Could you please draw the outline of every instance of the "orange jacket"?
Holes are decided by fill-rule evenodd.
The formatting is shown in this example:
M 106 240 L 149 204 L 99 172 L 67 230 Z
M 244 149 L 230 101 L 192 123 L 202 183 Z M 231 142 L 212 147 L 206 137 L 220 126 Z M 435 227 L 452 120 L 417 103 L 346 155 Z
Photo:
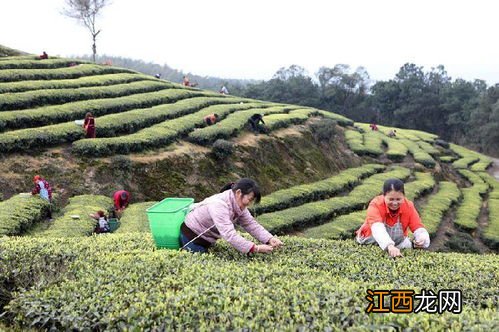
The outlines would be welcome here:
M 412 233 L 419 228 L 424 227 L 421 221 L 418 213 L 412 202 L 405 198 L 395 215 L 392 215 L 385 203 L 383 195 L 379 195 L 371 201 L 367 210 L 367 216 L 364 223 L 357 232 L 357 235 L 365 238 L 371 236 L 371 225 L 376 222 L 382 222 L 390 226 L 395 225 L 399 217 L 405 236 L 407 236 L 409 227 Z

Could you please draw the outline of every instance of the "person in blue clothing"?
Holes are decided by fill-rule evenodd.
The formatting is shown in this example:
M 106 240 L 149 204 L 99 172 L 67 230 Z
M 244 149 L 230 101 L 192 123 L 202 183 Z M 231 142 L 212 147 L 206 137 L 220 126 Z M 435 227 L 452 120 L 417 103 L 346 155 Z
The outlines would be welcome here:
M 37 195 L 37 194 L 43 199 L 47 200 L 50 205 L 52 198 L 52 190 L 50 184 L 44 179 L 39 175 L 35 175 L 33 179 L 35 186 L 32 191 L 32 195 Z M 49 204 L 49 208 L 48 215 L 49 219 L 52 220 L 52 216 L 51 207 Z

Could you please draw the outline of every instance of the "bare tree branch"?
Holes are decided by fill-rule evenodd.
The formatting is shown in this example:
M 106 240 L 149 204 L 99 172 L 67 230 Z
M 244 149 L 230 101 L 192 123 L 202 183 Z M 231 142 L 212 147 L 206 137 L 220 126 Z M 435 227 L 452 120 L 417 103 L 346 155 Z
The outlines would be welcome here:
M 85 26 L 90 32 L 92 36 L 93 43 L 92 47 L 93 57 L 93 61 L 96 62 L 96 37 L 102 31 L 96 29 L 96 18 L 101 10 L 112 2 L 109 0 L 65 0 L 65 7 L 61 13 L 66 16 L 77 20 L 81 24 Z

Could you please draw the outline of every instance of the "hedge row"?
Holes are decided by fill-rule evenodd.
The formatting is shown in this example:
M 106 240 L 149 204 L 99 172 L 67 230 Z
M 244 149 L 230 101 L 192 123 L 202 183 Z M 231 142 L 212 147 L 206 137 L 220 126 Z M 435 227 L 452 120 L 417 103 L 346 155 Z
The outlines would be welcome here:
M 484 230 L 482 234 L 483 239 L 493 248 L 498 249 L 499 247 L 499 181 L 496 180 L 491 176 L 484 172 L 483 177 L 488 176 L 489 181 L 494 181 L 493 190 L 490 192 L 489 197 L 487 204 L 488 210 L 488 223 Z
M 217 98 L 205 97 L 196 97 L 181 100 L 171 104 L 163 104 L 151 108 L 141 109 L 135 109 L 130 111 L 102 116 L 96 119 L 96 131 L 97 137 L 111 137 L 135 132 L 141 129 L 175 117 L 190 113 L 210 105 L 236 102 L 241 99 L 221 97 Z M 83 138 L 83 129 L 72 121 L 70 122 L 35 128 L 23 129 L 0 133 L 0 152 L 5 153 L 16 151 L 27 151 L 34 148 L 51 146 L 62 143 L 75 141 Z
M 352 120 L 343 116 L 332 112 L 313 109 L 325 118 L 327 118 L 336 121 L 339 125 L 344 126 L 351 126 L 355 123 Z
M 112 198 L 100 195 L 81 195 L 70 198 L 69 203 L 64 209 L 64 214 L 54 220 L 52 225 L 46 230 L 45 230 L 33 236 L 50 237 L 72 237 L 87 236 L 92 234 L 96 225 L 96 220 L 89 216 L 90 213 L 95 213 L 100 210 L 107 211 L 113 204 Z
M 404 179 L 410 176 L 410 170 L 402 167 L 396 167 L 388 172 L 374 175 L 366 179 L 358 186 L 351 191 L 348 196 L 336 197 L 320 201 L 309 203 L 279 211 L 260 215 L 257 219 L 264 227 L 273 232 L 281 233 L 297 226 L 302 227 L 309 227 L 315 224 L 322 223 L 334 216 L 345 213 L 364 208 L 374 196 L 380 193 L 384 181 L 389 178 L 397 178 Z
M 174 85 L 159 81 L 146 80 L 108 86 L 73 88 L 40 90 L 12 93 L 6 93 L 1 95 L 0 102 L 0 111 L 17 110 L 41 107 L 48 105 L 52 105 L 68 103 L 84 100 L 106 98 L 113 98 L 142 93 L 158 91 L 172 88 Z
M 120 73 L 114 74 L 88 76 L 73 79 L 32 81 L 27 81 L 7 83 L 0 83 L 0 94 L 5 93 L 14 93 L 38 90 L 79 88 L 86 87 L 106 86 L 111 85 L 128 83 L 136 81 L 152 80 L 156 81 L 157 79 L 150 76 L 133 73 Z
M 427 153 L 433 156 L 437 156 L 441 154 L 441 151 L 431 144 L 425 141 L 421 141 L 423 140 L 417 142 L 421 149 Z
M 100 116 L 113 113 L 117 113 L 139 108 L 151 107 L 159 104 L 170 103 L 183 99 L 199 96 L 209 96 L 214 95 L 213 93 L 190 91 L 192 90 L 170 89 L 165 90 L 122 97 L 107 99 L 98 99 L 82 101 L 53 106 L 47 106 L 29 110 L 0 112 L 0 131 L 18 129 L 41 126 L 79 119 L 83 119 L 87 112 L 92 112 L 94 116 Z
M 262 103 L 248 103 L 244 104 L 238 104 L 218 105 L 207 107 L 198 112 L 163 122 L 141 130 L 133 134 L 118 137 L 90 139 L 80 140 L 73 143 L 72 152 L 79 155 L 98 156 L 112 155 L 117 153 L 124 154 L 135 152 L 141 152 L 148 149 L 155 148 L 168 145 L 181 136 L 195 129 L 196 127 L 204 125 L 204 117 L 212 113 L 217 113 L 222 117 L 237 110 L 269 106 Z
M 458 172 L 469 181 L 470 181 L 472 185 L 476 188 L 481 195 L 484 195 L 489 189 L 489 184 L 478 174 L 469 170 L 463 169 L 458 169 Z
M 480 158 L 479 154 L 475 152 L 465 148 L 451 143 L 450 145 L 450 149 L 455 153 L 461 157 L 461 158 L 453 162 L 452 166 L 455 168 L 467 168 L 472 164 L 480 160 Z
M 387 155 L 389 159 L 396 161 L 402 161 L 408 153 L 408 149 L 401 141 L 397 139 L 385 136 L 382 138 L 384 143 L 388 146 L 388 150 L 386 151 L 386 155 Z
M 499 190 L 499 182 L 496 178 L 485 172 L 478 172 L 477 174 L 489 185 L 492 190 L 489 194 L 489 198 L 499 199 L 499 194 L 498 196 Z
M 368 155 L 376 157 L 383 153 L 381 146 L 374 146 L 374 149 L 371 145 L 368 147 L 364 145 L 364 141 L 363 134 L 351 129 L 347 129 L 345 132 L 345 137 L 348 145 L 352 151 L 359 155 Z
M 341 239 L 351 238 L 354 237 L 355 232 L 364 222 L 366 215 L 366 210 L 357 211 L 337 217 L 325 224 L 307 229 L 304 232 L 304 236 L 312 238 Z M 435 185 L 435 181 L 430 173 L 422 173 L 418 172 L 416 175 L 416 180 L 408 183 L 405 186 L 405 192 L 408 199 L 413 201 L 427 192 L 432 190 Z
M 134 71 L 122 68 L 103 66 L 92 64 L 83 64 L 77 66 L 65 68 L 51 69 L 18 69 L 4 70 L 0 71 L 0 82 L 11 82 L 31 80 L 43 80 L 66 79 L 72 79 L 86 76 L 119 73 L 135 73 Z
M 51 59 L 46 59 L 42 60 L 38 59 L 20 59 L 4 60 L 0 62 L 0 70 L 13 69 L 48 69 L 65 68 L 69 67 L 73 65 L 79 65 L 85 63 L 89 64 L 89 62 L 85 61 L 69 59 L 53 58 Z
M 291 125 L 303 123 L 311 116 L 318 113 L 310 109 L 299 109 L 290 112 L 286 114 L 272 114 L 265 117 L 265 123 L 266 127 L 270 130 L 274 130 L 287 127 Z
M 236 112 L 230 115 L 225 119 L 213 125 L 199 129 L 189 134 L 189 139 L 199 144 L 210 144 L 219 139 L 227 139 L 236 135 L 246 126 L 250 117 L 255 114 L 260 113 L 266 115 L 278 113 L 286 113 L 290 110 L 300 108 L 297 106 L 276 106 L 264 109 L 252 109 Z
M 369 151 L 369 154 L 379 155 L 383 154 L 383 136 L 380 132 L 371 131 L 363 133 L 363 144 L 367 151 Z
M 480 187 L 471 186 L 473 187 L 462 189 L 463 195 L 463 200 L 457 210 L 456 214 L 456 218 L 454 222 L 457 226 L 467 231 L 474 231 L 478 226 L 477 220 L 479 216 L 482 205 L 482 197 L 480 193 Z
M 34 224 L 42 220 L 47 216 L 49 207 L 48 201 L 41 199 L 38 195 L 36 196 L 29 195 L 29 196 L 19 194 L 8 199 L 0 202 L 0 236 L 5 235 L 20 235 Z
M 120 226 L 114 233 L 118 234 L 121 233 L 146 232 L 150 232 L 149 223 L 146 212 L 146 210 L 157 202 L 143 202 L 129 205 L 125 210 L 120 220 L 121 224 Z
M 420 210 L 420 216 L 428 232 L 433 236 L 437 231 L 443 217 L 453 204 L 457 203 L 461 196 L 461 192 L 455 183 L 443 181 L 439 183 L 439 188 L 438 192 L 430 196 L 427 202 Z
M 478 330 L 493 331 L 499 322 L 497 314 L 497 289 L 499 262 L 496 254 L 486 256 L 410 251 L 404 252 L 404 258 L 394 261 L 375 246 L 358 246 L 349 241 L 336 241 L 284 238 L 285 247 L 268 255 L 260 255 L 250 258 L 237 254 L 225 244 L 218 244 L 211 254 L 199 255 L 169 250 L 154 250 L 149 234 L 129 234 L 85 238 L 78 241 L 59 239 L 48 241 L 41 239 L 10 239 L 0 244 L 6 262 L 0 274 L 2 284 L 9 284 L 15 291 L 7 292 L 13 297 L 5 309 L 4 321 L 13 327 L 52 330 L 207 331 L 215 330 L 264 331 L 407 330 L 439 331 Z M 419 293 L 422 289 L 434 291 L 457 289 L 462 291 L 462 311 L 459 315 L 446 311 L 441 314 L 367 314 L 366 289 L 409 289 Z M 414 307 L 420 302 L 414 299 Z
M 360 167 L 347 169 L 334 176 L 323 180 L 279 190 L 263 197 L 260 203 L 253 208 L 256 214 L 268 213 L 303 204 L 309 202 L 324 199 L 328 197 L 339 193 L 340 191 L 345 190 L 358 184 L 362 178 L 369 176 L 382 171 L 386 167 L 376 164 L 368 164 Z
M 415 161 L 429 168 L 433 168 L 436 164 L 435 160 L 433 159 L 429 153 L 423 150 L 417 142 L 412 141 L 408 139 L 399 139 L 400 142 L 405 145 L 411 154 L 412 154 Z

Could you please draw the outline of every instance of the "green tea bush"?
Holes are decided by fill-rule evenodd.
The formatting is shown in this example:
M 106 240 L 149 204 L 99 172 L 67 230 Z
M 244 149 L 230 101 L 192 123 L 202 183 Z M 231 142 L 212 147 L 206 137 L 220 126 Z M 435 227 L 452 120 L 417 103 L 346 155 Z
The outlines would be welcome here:
M 12 82 L 28 80 L 43 80 L 66 79 L 72 79 L 92 75 L 122 73 L 135 73 L 135 72 L 127 69 L 107 66 L 103 66 L 92 64 L 82 64 L 77 66 L 64 68 L 50 69 L 18 69 L 0 70 L 0 82 Z
M 422 149 L 417 142 L 412 141 L 408 139 L 399 139 L 400 142 L 406 146 L 409 151 L 413 156 L 415 161 L 420 163 L 426 167 L 430 168 L 434 167 L 436 163 L 435 161 L 431 156 L 431 155 Z
M 150 232 L 149 223 L 146 212 L 146 210 L 158 202 L 143 202 L 139 203 L 130 204 L 124 211 L 122 216 L 120 220 L 121 226 L 113 233 L 117 234 L 124 233 L 147 232 L 146 233 Z
M 352 187 L 360 183 L 361 179 L 382 171 L 386 167 L 376 164 L 368 164 L 360 167 L 347 169 L 334 176 L 327 179 L 306 184 L 295 186 L 277 191 L 262 197 L 260 204 L 256 205 L 254 208 L 255 213 L 259 214 L 271 212 L 303 204 L 307 202 L 319 200 L 337 194 L 341 191 Z
M 496 255 L 446 254 L 413 250 L 404 252 L 404 258 L 393 260 L 375 246 L 359 246 L 351 241 L 308 240 L 284 237 L 285 247 L 270 254 L 251 257 L 241 255 L 224 243 L 217 244 L 210 254 L 201 255 L 169 250 L 155 250 L 149 234 L 132 234 L 89 237 L 77 241 L 66 239 L 9 239 L 0 243 L 0 250 L 6 263 L 0 269 L 0 281 L 11 280 L 9 292 L 11 299 L 5 309 L 4 318 L 12 327 L 66 330 L 340 330 L 381 330 L 386 328 L 405 330 L 493 330 L 498 323 L 497 310 L 497 289 L 499 261 Z M 462 314 L 446 312 L 439 314 L 365 314 L 369 302 L 365 298 L 367 289 L 394 289 L 431 290 L 458 289 L 463 292 Z
M 398 162 L 403 160 L 408 153 L 408 149 L 401 141 L 397 139 L 384 136 L 382 139 L 384 143 L 388 146 L 388 150 L 386 152 L 387 155 L 390 159 Z
M 435 194 L 430 196 L 427 202 L 420 210 L 420 215 L 421 219 L 429 233 L 432 235 L 436 234 L 443 217 L 453 204 L 457 203 L 461 196 L 461 192 L 455 183 L 443 181 L 439 183 L 438 192 Z
M 0 235 L 19 235 L 36 223 L 44 219 L 48 214 L 49 205 L 48 201 L 41 199 L 38 195 L 34 196 L 16 195 L 4 201 L 0 202 Z
M 224 160 L 228 158 L 233 154 L 234 148 L 234 143 L 226 140 L 221 139 L 217 139 L 213 144 L 212 148 L 212 152 L 214 156 L 217 160 Z
M 227 116 L 227 118 L 210 126 L 202 128 L 192 132 L 188 135 L 189 139 L 199 144 L 211 144 L 218 139 L 227 139 L 238 134 L 247 124 L 250 117 L 254 114 L 260 113 L 266 115 L 281 113 L 286 113 L 293 109 L 299 108 L 296 106 L 274 106 L 263 109 L 250 109 L 233 113 Z
M 239 99 L 227 98 L 194 97 L 181 100 L 171 104 L 165 104 L 147 108 L 136 109 L 129 111 L 101 116 L 96 119 L 96 137 L 110 137 L 125 133 L 132 133 L 149 126 L 159 123 L 168 119 L 177 117 L 198 111 L 200 109 L 211 105 L 229 103 L 239 101 Z M 83 130 L 80 126 L 76 126 L 73 121 L 59 124 L 27 129 L 15 130 L 3 133 L 0 133 L 0 151 L 5 152 L 24 151 L 39 147 L 51 146 L 62 143 L 75 141 L 83 138 Z
M 109 207 L 113 205 L 112 199 L 108 197 L 99 195 L 81 195 L 70 198 L 69 203 L 64 209 L 64 214 L 54 220 L 52 225 L 48 229 L 36 234 L 36 236 L 49 237 L 72 237 L 87 236 L 92 234 L 96 225 L 96 221 L 88 215 L 91 214 L 95 214 L 98 210 L 107 211 Z
M 172 88 L 172 85 L 161 81 L 156 81 L 147 80 L 143 81 L 138 81 L 101 87 L 83 87 L 76 89 L 72 88 L 62 89 L 51 89 L 1 94 L 0 105 L 0 111 L 17 110 L 39 107 L 49 105 L 61 104 L 84 100 L 103 98 L 113 98 L 127 96 L 140 93 L 144 93 L 158 91 Z
M 478 226 L 477 220 L 482 206 L 482 198 L 480 194 L 480 188 L 473 186 L 474 187 L 462 189 L 463 195 L 463 200 L 457 210 L 456 214 L 455 225 L 467 231 L 474 231 Z
M 209 93 L 177 89 L 167 89 L 154 92 L 144 93 L 121 97 L 89 100 L 73 102 L 61 105 L 49 106 L 25 110 L 0 112 L 0 131 L 33 127 L 74 120 L 83 119 L 87 112 L 92 112 L 95 117 L 109 114 L 122 112 L 137 108 L 149 107 L 154 106 L 159 104 L 170 103 L 183 99 L 202 96 L 209 96 Z
M 90 64 L 89 62 L 78 60 L 70 59 L 54 58 L 41 60 L 39 59 L 20 59 L 4 60 L 0 62 L 0 70 L 11 69 L 47 69 L 66 68 L 73 64 L 78 65 L 85 63 Z
M 73 143 L 72 150 L 73 154 L 99 156 L 110 155 L 118 153 L 125 154 L 144 151 L 148 149 L 164 146 L 173 142 L 173 140 L 195 129 L 196 127 L 204 125 L 204 117 L 212 113 L 217 113 L 222 117 L 229 113 L 244 109 L 261 107 L 259 108 L 267 107 L 269 104 L 259 103 L 248 103 L 244 104 L 215 105 L 204 108 L 200 111 L 174 119 L 163 122 L 141 130 L 133 134 L 110 138 L 100 138 L 88 140 L 80 140 Z
M 86 76 L 74 79 L 50 80 L 27 81 L 4 83 L 6 82 L 0 82 L 0 93 L 11 93 L 47 89 L 59 89 L 76 88 L 96 86 L 106 86 L 146 80 L 158 80 L 150 76 L 136 73 L 118 73 L 116 74 L 108 74 L 102 75 Z

